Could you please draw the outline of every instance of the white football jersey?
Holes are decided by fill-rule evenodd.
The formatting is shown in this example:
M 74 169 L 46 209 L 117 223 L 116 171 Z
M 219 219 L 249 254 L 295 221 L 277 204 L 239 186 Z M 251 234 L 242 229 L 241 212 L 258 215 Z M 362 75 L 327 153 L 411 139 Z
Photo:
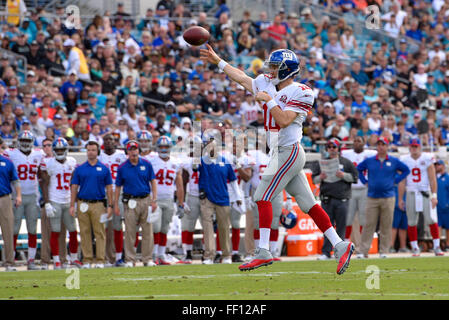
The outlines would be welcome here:
M 268 155 L 260 150 L 250 150 L 248 153 L 251 158 L 251 161 L 253 170 L 253 174 L 249 182 L 250 182 L 250 187 L 255 191 L 260 182 L 262 178 L 262 175 L 265 169 L 268 165 L 270 159 Z
M 101 151 L 100 155 L 98 158 L 98 160 L 110 169 L 113 183 L 113 188 L 115 191 L 115 182 L 116 180 L 118 167 L 122 164 L 127 161 L 127 157 L 124 151 L 118 150 L 116 150 L 112 155 L 108 155 L 103 151 Z
M 264 127 L 267 132 L 267 142 L 271 151 L 276 146 L 288 146 L 301 141 L 303 128 L 302 125 L 307 115 L 312 108 L 314 101 L 314 95 L 312 89 L 305 85 L 295 82 L 279 91 L 277 91 L 275 86 L 270 81 L 268 75 L 259 75 L 252 83 L 253 91 L 254 95 L 261 91 L 265 91 L 274 99 L 277 104 L 283 111 L 290 110 L 298 114 L 294 121 L 287 128 L 281 128 L 276 124 L 265 103 L 262 108 L 264 113 Z
M 410 174 L 406 177 L 406 187 L 407 191 L 430 191 L 430 184 L 427 170 L 429 166 L 435 162 L 435 159 L 433 155 L 429 153 L 422 153 L 420 157 L 416 160 L 411 157 L 411 155 L 405 155 L 400 157 L 400 160 L 405 163 L 410 170 Z
M 232 154 L 226 153 L 224 153 L 223 156 L 228 159 L 229 162 L 236 176 L 238 185 L 244 195 L 246 196 L 250 195 L 248 193 L 247 182 L 243 181 L 236 168 L 236 162 L 240 164 L 240 166 L 244 169 L 252 167 L 252 164 L 251 157 L 244 153 L 237 159 L 235 160 L 236 156 Z M 229 183 L 227 184 L 228 194 L 231 194 L 231 187 Z
M 41 150 L 37 149 L 32 150 L 28 156 L 23 153 L 18 149 L 8 149 L 4 151 L 4 155 L 12 161 L 17 171 L 20 182 L 22 196 L 23 195 L 37 194 L 38 190 L 38 180 L 37 176 L 38 170 L 43 158 L 45 157 L 45 153 Z
M 49 200 L 57 203 L 66 204 L 70 202 L 70 183 L 72 174 L 75 169 L 77 165 L 75 158 L 68 156 L 65 162 L 61 163 L 54 158 L 44 158 L 40 166 L 41 170 L 47 172 L 50 177 L 49 187 L 48 185 Z
M 259 110 L 262 110 L 258 104 L 259 103 L 250 104 L 246 102 L 243 102 L 241 105 L 240 111 L 244 116 L 247 125 L 248 124 L 257 120 L 257 114 Z
M 349 160 L 357 167 L 358 163 L 359 164 L 367 158 L 374 156 L 377 154 L 377 150 L 372 150 L 366 149 L 361 152 L 362 153 L 357 153 L 352 149 L 348 149 L 350 150 L 342 150 L 341 155 Z M 351 187 L 355 189 L 366 188 L 366 186 L 358 179 L 357 183 L 353 183 Z M 367 180 L 367 172 L 364 172 L 364 175 Z
M 189 175 L 189 180 L 186 187 L 187 189 L 187 193 L 188 193 L 193 196 L 199 196 L 199 170 L 195 171 L 193 169 L 193 158 L 186 158 L 184 162 L 181 164 L 181 168 L 187 171 Z
M 176 176 L 180 168 L 175 162 L 170 159 L 167 161 L 162 160 L 160 157 L 152 157 L 150 160 L 151 164 L 152 164 L 155 177 L 157 184 L 157 199 L 173 199 L 176 188 L 176 184 L 175 182 Z

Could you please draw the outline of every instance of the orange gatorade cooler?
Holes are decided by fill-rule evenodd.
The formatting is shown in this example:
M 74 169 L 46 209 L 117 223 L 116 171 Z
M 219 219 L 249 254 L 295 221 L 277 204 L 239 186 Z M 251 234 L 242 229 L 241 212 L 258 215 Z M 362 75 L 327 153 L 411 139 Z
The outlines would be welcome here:
M 297 235 L 291 235 L 287 236 L 287 256 L 302 256 L 315 255 L 317 252 L 317 236 L 314 234 L 301 234 Z

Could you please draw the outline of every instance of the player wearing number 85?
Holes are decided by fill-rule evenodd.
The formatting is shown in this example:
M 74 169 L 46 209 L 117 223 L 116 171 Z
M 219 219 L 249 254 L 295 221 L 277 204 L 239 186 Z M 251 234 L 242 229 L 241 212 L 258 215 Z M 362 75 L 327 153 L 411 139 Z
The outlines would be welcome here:
M 303 169 L 305 164 L 305 154 L 300 142 L 302 135 L 302 124 L 308 113 L 312 109 L 314 102 L 314 95 L 312 89 L 293 80 L 300 71 L 300 61 L 294 52 L 286 49 L 277 50 L 272 52 L 265 64 L 266 73 L 253 79 L 237 68 L 231 66 L 220 58 L 213 50 L 211 46 L 207 45 L 207 49 L 200 49 L 201 58 L 210 63 L 218 65 L 219 69 L 225 72 L 230 79 L 238 83 L 254 94 L 257 101 L 263 105 L 264 115 L 264 127 L 267 132 L 267 141 L 270 148 L 270 161 L 256 190 L 254 197 L 259 213 L 259 223 L 260 241 L 253 260 L 240 266 L 240 270 L 251 270 L 258 267 L 271 264 L 274 259 L 269 250 L 270 229 L 273 217 L 272 200 L 284 189 L 295 198 L 302 211 L 308 213 L 335 248 L 335 255 L 338 261 L 337 274 L 343 274 L 347 268 L 355 245 L 340 238 L 333 227 L 327 214 L 317 202 L 311 190 Z
M 22 217 L 25 216 L 28 235 L 28 270 L 39 270 L 40 268 L 35 265 L 34 260 L 36 254 L 37 240 L 36 230 L 37 228 L 37 221 L 40 210 L 37 203 L 38 189 L 38 169 L 41 162 L 45 155 L 42 150 L 33 150 L 35 138 L 31 131 L 22 131 L 18 137 L 18 149 L 13 149 L 5 150 L 5 156 L 12 161 L 16 169 L 20 181 L 22 196 L 22 203 L 19 207 L 14 207 L 14 249 L 15 251 L 18 236 L 22 221 Z
M 61 220 L 69 232 L 70 238 L 69 243 L 71 262 L 75 267 L 81 267 L 82 263 L 78 259 L 77 255 L 78 249 L 78 244 L 75 217 L 71 216 L 69 211 L 70 205 L 70 182 L 72 174 L 75 169 L 77 164 L 75 158 L 67 156 L 68 148 L 68 144 L 66 140 L 62 138 L 58 138 L 52 143 L 53 158 L 44 158 L 40 166 L 40 184 L 45 205 L 45 212 L 50 221 L 51 232 L 50 241 L 50 246 L 54 264 L 54 269 L 61 269 L 61 264 L 59 254 L 59 237 L 61 230 Z

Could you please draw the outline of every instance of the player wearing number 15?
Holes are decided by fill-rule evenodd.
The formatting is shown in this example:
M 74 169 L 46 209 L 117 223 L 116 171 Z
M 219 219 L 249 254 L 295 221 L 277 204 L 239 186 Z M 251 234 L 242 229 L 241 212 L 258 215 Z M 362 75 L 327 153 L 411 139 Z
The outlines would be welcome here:
M 272 201 L 284 189 L 295 198 L 302 211 L 308 213 L 335 248 L 335 255 L 338 261 L 337 274 L 343 274 L 347 268 L 354 249 L 354 245 L 340 238 L 333 227 L 327 214 L 317 202 L 311 190 L 304 171 L 305 159 L 305 153 L 300 143 L 302 136 L 303 123 L 314 103 L 314 92 L 307 86 L 294 81 L 300 70 L 300 62 L 295 53 L 290 50 L 284 49 L 277 50 L 272 52 L 265 64 L 266 74 L 260 75 L 253 79 L 237 68 L 231 66 L 220 58 L 213 50 L 211 46 L 207 45 L 207 49 L 200 49 L 201 58 L 210 63 L 218 65 L 219 69 L 225 72 L 230 79 L 238 83 L 254 94 L 257 101 L 263 105 L 265 129 L 267 133 L 267 141 L 271 152 L 270 161 L 266 169 L 254 195 L 254 200 L 257 204 L 259 215 L 259 221 L 260 241 L 253 260 L 240 266 L 240 270 L 250 270 L 273 263 L 273 257 L 269 250 L 270 230 L 273 217 Z
M 70 200 L 70 182 L 72 174 L 77 164 L 75 158 L 67 156 L 68 150 L 68 142 L 63 138 L 58 138 L 52 143 L 53 158 L 44 158 L 40 166 L 41 173 L 40 178 L 41 189 L 45 205 L 45 212 L 50 221 L 51 231 L 50 244 L 54 265 L 54 269 L 61 269 L 61 264 L 59 254 L 59 237 L 61 230 L 61 220 L 69 232 L 70 239 L 69 243 L 71 262 L 75 267 L 81 267 L 82 265 L 77 256 L 78 246 L 76 223 L 75 218 L 69 214 Z
M 34 259 L 36 254 L 37 240 L 37 222 L 40 210 L 37 203 L 38 189 L 38 169 L 41 162 L 45 155 L 42 150 L 33 150 L 33 146 L 35 139 L 34 135 L 29 131 L 22 131 L 18 137 L 18 149 L 13 149 L 5 150 L 5 156 L 12 161 L 16 169 L 20 181 L 22 196 L 22 204 L 14 209 L 14 250 L 16 247 L 17 239 L 20 229 L 22 221 L 22 217 L 25 216 L 28 234 L 28 270 L 37 270 L 41 269 L 34 264 Z

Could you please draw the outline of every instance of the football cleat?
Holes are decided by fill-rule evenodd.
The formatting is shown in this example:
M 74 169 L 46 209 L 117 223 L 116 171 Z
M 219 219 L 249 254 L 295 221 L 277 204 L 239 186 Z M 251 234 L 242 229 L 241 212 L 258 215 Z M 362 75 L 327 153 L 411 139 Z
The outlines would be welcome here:
M 117 267 L 126 267 L 126 264 L 123 259 L 120 259 L 116 261 L 114 266 Z
M 255 252 L 255 255 L 253 259 L 249 262 L 243 264 L 238 267 L 242 271 L 252 270 L 258 268 L 262 266 L 267 266 L 273 263 L 273 257 L 269 250 L 262 248 L 257 248 Z
M 354 245 L 350 242 L 342 241 L 335 245 L 334 252 L 335 250 L 335 256 L 338 261 L 337 271 L 336 272 L 340 275 L 344 273 L 349 266 L 350 260 L 353 253 L 355 249 Z
M 436 247 L 434 250 L 435 257 L 436 256 L 444 256 L 444 252 L 442 251 L 440 247 Z
M 243 261 L 242 257 L 238 254 L 233 254 L 232 257 L 232 262 L 243 262 Z
M 166 260 L 165 255 L 161 255 L 163 256 L 159 256 L 158 259 L 158 265 L 171 265 L 171 263 Z
M 55 262 L 54 265 L 54 270 L 58 270 L 62 269 L 62 267 L 61 262 Z
M 420 249 L 418 248 L 415 249 L 414 247 L 412 250 L 412 256 L 415 257 L 419 257 L 420 255 Z
M 34 260 L 30 259 L 27 264 L 27 270 L 32 271 L 41 270 L 41 268 L 34 263 Z
M 71 262 L 71 266 L 74 266 L 78 268 L 82 268 L 83 266 L 82 262 L 78 260 L 75 260 Z

